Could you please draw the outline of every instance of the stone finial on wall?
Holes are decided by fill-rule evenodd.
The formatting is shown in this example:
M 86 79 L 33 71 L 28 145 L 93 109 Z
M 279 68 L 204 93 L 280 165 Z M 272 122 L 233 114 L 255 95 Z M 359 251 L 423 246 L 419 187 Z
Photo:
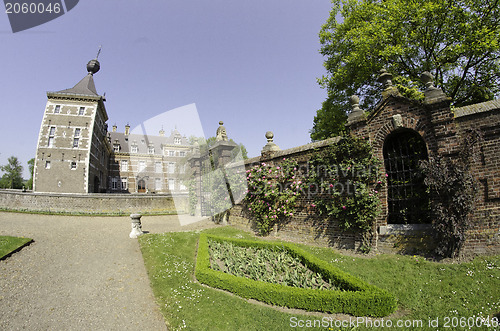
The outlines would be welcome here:
M 421 80 L 424 84 L 426 88 L 425 87 L 424 94 L 425 98 L 424 102 L 428 104 L 433 103 L 444 101 L 449 99 L 446 95 L 440 88 L 436 88 L 434 85 L 434 78 L 433 76 L 430 72 L 426 71 L 421 74 Z
M 267 143 L 263 148 L 261 152 L 261 154 L 262 156 L 271 154 L 274 152 L 279 151 L 281 150 L 278 145 L 273 142 L 274 135 L 273 132 L 269 131 L 267 131 L 265 135 L 266 139 L 267 139 Z
M 216 141 L 228 141 L 228 138 L 226 130 L 224 126 L 223 125 L 223 121 L 220 121 L 219 124 L 219 126 L 216 132 Z
M 352 95 L 349 99 L 352 109 L 353 110 L 349 113 L 347 121 L 348 121 L 348 125 L 364 119 L 366 118 L 363 110 L 359 107 L 359 103 L 360 99 L 357 95 Z
M 393 75 L 390 73 L 384 68 L 382 68 L 379 72 L 379 76 L 377 80 L 378 82 L 382 83 L 384 89 L 382 92 L 382 96 L 384 99 L 391 95 L 400 95 L 399 91 L 398 90 L 394 85 L 393 87 L 392 81 Z

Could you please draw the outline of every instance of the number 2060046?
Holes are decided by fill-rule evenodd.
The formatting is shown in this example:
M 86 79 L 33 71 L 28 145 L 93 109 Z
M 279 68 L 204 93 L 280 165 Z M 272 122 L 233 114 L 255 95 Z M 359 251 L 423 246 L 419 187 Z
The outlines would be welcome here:
M 499 326 L 499 322 L 497 317 L 490 318 L 490 317 L 485 318 L 479 317 L 476 318 L 472 317 L 467 318 L 465 317 L 457 318 L 459 317 L 444 317 L 444 323 L 443 327 L 448 328 L 458 328 L 456 327 L 464 328 L 468 327 L 470 328 L 486 326 L 487 327 L 495 327 L 495 328 Z
M 58 2 L 54 3 L 50 3 L 46 4 L 42 3 L 5 3 L 6 13 L 9 14 L 34 14 L 51 13 L 55 13 L 57 14 L 61 12 L 61 4 Z

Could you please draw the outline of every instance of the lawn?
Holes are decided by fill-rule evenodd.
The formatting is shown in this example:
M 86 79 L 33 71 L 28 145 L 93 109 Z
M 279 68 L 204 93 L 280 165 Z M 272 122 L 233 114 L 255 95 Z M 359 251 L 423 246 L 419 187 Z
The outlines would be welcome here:
M 447 326 L 451 329 L 461 329 L 459 324 L 475 326 L 489 319 L 491 327 L 482 329 L 495 329 L 491 318 L 500 314 L 500 256 L 477 258 L 471 262 L 459 264 L 446 264 L 427 261 L 417 256 L 381 255 L 373 257 L 345 256 L 331 249 L 299 245 L 304 249 L 324 260 L 334 264 L 345 271 L 394 294 L 398 301 L 399 307 L 395 315 L 376 320 L 359 319 L 345 315 L 308 314 L 296 311 L 289 312 L 250 302 L 233 295 L 201 285 L 194 280 L 194 272 L 196 248 L 199 232 L 181 232 L 162 234 L 149 234 L 139 237 L 141 247 L 153 290 L 161 310 L 170 329 L 209 330 L 284 330 L 317 325 L 306 329 L 339 330 L 362 330 L 377 326 L 397 325 L 402 323 L 406 330 L 433 330 Z M 205 232 L 232 238 L 255 238 L 249 234 L 230 227 L 210 229 Z
M 21 248 L 32 241 L 30 238 L 5 236 L 0 236 L 0 259 L 2 259 L 12 253 Z

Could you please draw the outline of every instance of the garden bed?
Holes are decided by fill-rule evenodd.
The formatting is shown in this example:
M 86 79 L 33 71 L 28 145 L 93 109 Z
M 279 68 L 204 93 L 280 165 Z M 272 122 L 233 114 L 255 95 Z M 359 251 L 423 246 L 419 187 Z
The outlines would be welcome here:
M 357 316 L 386 316 L 395 311 L 396 301 L 394 297 L 386 291 L 378 288 L 342 271 L 289 243 L 277 243 L 257 241 L 232 239 L 201 234 L 199 240 L 197 261 L 195 275 L 200 282 L 213 287 L 229 291 L 245 298 L 255 299 L 273 305 L 291 308 L 334 313 L 345 313 Z M 289 263 L 300 264 L 309 271 L 310 278 L 288 277 L 282 273 L 274 273 L 275 283 L 257 280 L 266 274 L 272 278 L 272 274 L 269 270 L 269 262 L 263 263 L 260 269 L 264 272 L 259 273 L 254 265 L 259 264 L 258 260 L 246 263 L 252 265 L 251 270 L 243 271 L 241 263 L 237 266 L 233 263 L 226 266 L 216 253 L 212 258 L 214 269 L 212 267 L 209 244 L 209 239 L 213 248 L 225 246 L 227 248 L 231 247 L 235 255 L 235 246 L 241 257 L 245 254 L 259 250 L 268 251 L 260 254 L 275 254 L 289 260 Z M 313 285 L 300 287 L 292 286 L 294 282 Z M 231 270 L 238 275 L 220 271 L 225 268 Z M 242 275 L 245 273 L 251 273 L 255 279 Z M 235 256 L 229 260 L 238 260 L 239 256 Z M 288 268 L 289 273 L 295 273 Z

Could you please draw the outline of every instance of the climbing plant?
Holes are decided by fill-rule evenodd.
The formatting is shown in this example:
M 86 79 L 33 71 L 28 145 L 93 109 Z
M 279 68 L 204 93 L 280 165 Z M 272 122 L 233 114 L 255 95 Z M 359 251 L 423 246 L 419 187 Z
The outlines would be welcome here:
M 283 159 L 279 165 L 275 165 L 266 163 L 261 163 L 246 171 L 247 175 L 248 190 L 245 199 L 245 207 L 253 216 L 260 234 L 265 235 L 269 233 L 275 225 L 294 215 L 296 208 L 296 201 L 305 186 L 303 179 L 298 176 L 298 164 L 288 159 Z
M 309 162 L 309 192 L 313 194 L 313 207 L 317 209 L 319 215 L 325 216 L 330 220 L 329 225 L 338 224 L 341 230 L 361 233 L 363 240 L 360 250 L 370 250 L 370 236 L 374 220 L 380 211 L 380 200 L 378 196 L 379 190 L 384 180 L 380 172 L 381 162 L 373 156 L 371 144 L 366 140 L 348 135 L 342 138 L 339 142 L 314 153 Z

